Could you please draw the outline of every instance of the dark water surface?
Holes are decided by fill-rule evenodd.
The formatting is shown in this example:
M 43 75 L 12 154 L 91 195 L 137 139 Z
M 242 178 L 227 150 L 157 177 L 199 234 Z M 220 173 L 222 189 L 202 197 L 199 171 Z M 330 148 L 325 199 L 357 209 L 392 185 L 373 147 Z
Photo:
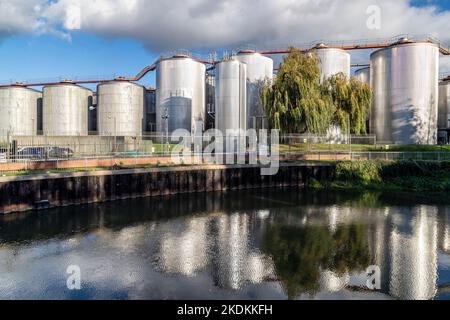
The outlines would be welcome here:
M 297 190 L 258 190 L 142 199 L 18 214 L 0 217 L 0 299 L 275 299 L 450 299 L 450 197 L 442 195 L 329 192 L 309 193 Z M 372 264 L 380 267 L 381 291 L 366 291 L 366 269 Z M 67 288 L 67 268 L 72 265 L 80 266 L 82 290 L 72 291 Z

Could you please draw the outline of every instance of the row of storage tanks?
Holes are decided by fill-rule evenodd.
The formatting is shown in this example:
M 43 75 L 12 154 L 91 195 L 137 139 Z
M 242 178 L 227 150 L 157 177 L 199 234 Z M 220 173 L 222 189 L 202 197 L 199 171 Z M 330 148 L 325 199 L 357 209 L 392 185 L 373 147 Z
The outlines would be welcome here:
M 42 92 L 19 86 L 0 88 L 0 131 L 15 135 L 34 135 L 40 129 L 48 136 L 86 136 L 90 130 L 96 130 L 101 136 L 141 136 L 143 131 L 151 130 L 162 133 L 185 129 L 195 134 L 213 126 L 223 131 L 230 129 L 258 129 L 264 127 L 265 115 L 260 96 L 261 87 L 273 79 L 274 63 L 272 59 L 251 51 L 242 51 L 237 55 L 216 63 L 214 77 L 208 74 L 204 63 L 183 55 L 162 59 L 158 63 L 156 71 L 156 92 L 146 91 L 144 87 L 127 81 L 115 81 L 99 84 L 96 93 L 72 83 L 64 83 L 44 87 Z M 450 79 L 439 84 L 439 47 L 431 43 L 415 43 L 403 41 L 372 53 L 370 67 L 357 71 L 355 76 L 372 87 L 374 92 L 373 103 L 370 119 L 370 133 L 376 135 L 378 143 L 413 144 L 436 144 L 438 129 L 448 129 L 450 125 Z M 343 50 L 319 46 L 315 49 L 321 62 L 322 79 L 341 72 L 350 77 L 350 54 Z M 89 109 L 96 105 L 96 117 L 89 117 Z M 39 128 L 40 111 L 43 128 Z
M 45 86 L 41 92 L 18 85 L 9 87 L 0 88 L 0 109 L 3 115 L 0 119 L 0 128 L 2 136 L 35 136 L 40 129 L 48 136 L 87 136 L 91 128 L 98 128 L 99 135 L 110 136 L 114 135 L 127 136 L 137 136 L 142 134 L 142 126 L 144 107 L 145 88 L 139 85 L 125 81 L 115 81 L 98 85 L 96 93 L 88 89 L 72 83 L 67 83 Z M 98 119 L 93 125 L 92 119 Z M 97 111 L 93 118 L 93 111 Z M 98 109 L 93 109 L 98 105 Z

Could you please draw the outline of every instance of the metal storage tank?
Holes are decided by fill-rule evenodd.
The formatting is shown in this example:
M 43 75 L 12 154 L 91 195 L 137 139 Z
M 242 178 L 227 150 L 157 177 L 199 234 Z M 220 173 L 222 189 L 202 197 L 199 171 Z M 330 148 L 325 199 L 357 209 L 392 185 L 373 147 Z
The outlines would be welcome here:
M 157 86 L 156 101 L 156 128 L 157 132 L 165 134 L 167 129 L 170 133 L 178 129 L 184 129 L 194 134 L 202 132 L 205 125 L 205 85 L 206 69 L 205 65 L 185 55 L 178 55 L 171 58 L 161 59 L 158 64 L 156 71 L 156 82 Z
M 122 81 L 118 80 L 98 85 L 97 93 L 98 95 L 98 130 L 100 136 L 118 136 L 131 137 L 142 136 L 144 115 L 144 94 L 145 88 L 140 85 L 126 81 Z
M 450 127 L 450 78 L 448 78 L 440 83 L 439 88 L 439 106 L 438 127 L 440 129 L 449 129 Z
M 371 130 L 377 137 L 377 141 L 381 143 L 410 144 L 436 144 L 437 140 L 438 93 L 439 49 L 437 45 L 429 43 L 408 43 L 397 43 L 389 48 L 376 51 L 371 56 L 371 85 L 374 91 L 371 125 Z
M 57 85 L 52 85 L 44 87 L 43 92 L 43 127 L 44 135 L 51 136 L 88 136 L 88 112 L 89 104 L 92 100 L 93 92 L 86 88 L 70 83 L 62 83 Z
M 42 97 L 42 93 L 38 91 L 20 86 L 13 86 L 0 88 L 0 138 L 5 141 L 8 137 L 17 136 L 31 136 L 37 134 L 38 120 L 38 104 Z
M 224 135 L 227 130 L 246 130 L 247 122 L 247 110 L 246 106 L 247 97 L 246 93 L 247 85 L 247 65 L 235 59 L 223 61 L 216 65 L 216 90 L 215 95 L 216 105 L 215 128 L 221 130 Z
M 324 47 L 323 45 L 318 45 L 315 50 L 320 62 L 321 78 L 323 80 L 328 78 L 339 73 L 343 73 L 346 77 L 350 78 L 351 62 L 351 58 L 350 54 L 346 51 L 341 49 Z
M 356 71 L 354 75 L 355 78 L 361 82 L 368 84 L 370 87 L 370 67 L 366 67 L 368 68 L 363 68 Z
M 253 51 L 241 51 L 236 57 L 237 60 L 247 65 L 247 129 L 266 129 L 267 116 L 261 100 L 261 89 L 268 83 L 272 82 L 273 76 L 274 63 L 272 59 L 262 55 Z
M 146 90 L 145 95 L 145 101 L 144 122 L 144 132 L 154 132 L 156 129 L 156 91 L 154 90 Z

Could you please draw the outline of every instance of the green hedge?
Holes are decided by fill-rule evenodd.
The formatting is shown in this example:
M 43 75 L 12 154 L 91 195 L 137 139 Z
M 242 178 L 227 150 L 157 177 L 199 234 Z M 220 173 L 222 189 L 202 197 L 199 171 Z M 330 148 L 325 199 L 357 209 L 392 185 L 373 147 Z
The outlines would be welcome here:
M 342 188 L 391 189 L 414 190 L 422 190 L 443 191 L 450 190 L 450 162 L 426 161 L 387 161 L 376 160 L 372 161 L 365 161 L 343 162 L 337 164 L 336 169 L 336 179 L 325 187 Z

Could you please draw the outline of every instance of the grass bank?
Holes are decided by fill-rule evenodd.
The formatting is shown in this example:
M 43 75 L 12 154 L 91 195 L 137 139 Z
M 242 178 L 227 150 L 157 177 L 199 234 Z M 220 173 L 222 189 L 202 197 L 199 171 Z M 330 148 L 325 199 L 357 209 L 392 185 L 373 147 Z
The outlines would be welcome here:
M 414 161 L 410 160 L 406 161 L 390 161 L 374 160 L 372 161 L 363 161 L 343 162 L 337 163 L 336 170 L 336 175 L 334 180 L 324 182 L 312 181 L 311 187 L 317 189 L 347 189 L 376 190 L 387 191 L 391 190 L 418 191 L 450 191 L 450 161 Z
M 450 152 L 450 146 L 446 145 L 445 146 L 431 145 L 392 145 L 388 146 L 380 145 L 365 145 L 357 144 L 349 145 L 341 144 L 343 145 L 335 144 L 280 144 L 280 152 L 284 153 L 291 152 L 311 152 L 318 151 L 322 152 L 326 151 L 341 152 L 347 152 L 351 150 L 354 152 L 375 152 L 379 151 L 396 152 Z

